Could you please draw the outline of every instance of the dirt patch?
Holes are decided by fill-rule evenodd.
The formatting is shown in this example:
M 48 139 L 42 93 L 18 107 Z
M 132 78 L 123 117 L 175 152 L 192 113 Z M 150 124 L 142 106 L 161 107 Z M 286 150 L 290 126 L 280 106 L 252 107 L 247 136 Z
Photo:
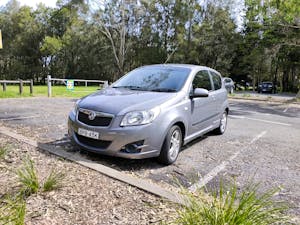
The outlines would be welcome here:
M 133 187 L 107 177 L 89 169 L 41 151 L 33 147 L 16 141 L 0 135 L 0 146 L 9 146 L 8 151 L 4 158 L 0 159 L 0 197 L 6 194 L 11 194 L 17 191 L 19 187 L 15 172 L 22 164 L 24 158 L 29 157 L 35 162 L 35 166 L 38 172 L 39 179 L 42 180 L 48 175 L 50 170 L 53 168 L 66 174 L 62 188 L 49 192 L 34 194 L 26 199 L 26 224 L 159 224 L 163 221 L 172 221 L 176 216 L 176 205 L 164 201 L 157 197 L 139 190 Z

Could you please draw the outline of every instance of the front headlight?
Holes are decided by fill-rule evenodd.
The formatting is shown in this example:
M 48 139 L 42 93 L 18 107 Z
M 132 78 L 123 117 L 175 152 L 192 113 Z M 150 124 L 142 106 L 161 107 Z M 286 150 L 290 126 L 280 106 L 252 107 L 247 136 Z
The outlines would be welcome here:
M 145 111 L 135 111 L 127 113 L 124 117 L 120 125 L 121 126 L 131 126 L 142 125 L 150 123 L 159 115 L 160 111 L 159 107 L 158 107 L 153 108 L 153 109 Z

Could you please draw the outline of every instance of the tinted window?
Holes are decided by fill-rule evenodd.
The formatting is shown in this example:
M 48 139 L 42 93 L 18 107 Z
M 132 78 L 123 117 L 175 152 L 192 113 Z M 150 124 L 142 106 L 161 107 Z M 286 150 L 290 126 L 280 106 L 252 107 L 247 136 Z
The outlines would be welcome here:
M 227 78 L 225 80 L 226 83 L 230 83 L 231 81 L 231 79 Z
M 125 76 L 119 80 L 115 83 L 114 88 L 128 88 L 137 90 L 156 91 L 179 91 L 184 84 L 191 70 L 187 68 L 173 67 L 169 67 L 165 66 L 161 67 L 151 67 L 144 67 L 136 69 L 130 72 Z
M 208 91 L 212 90 L 212 87 L 210 79 L 208 72 L 209 71 L 199 71 L 195 76 L 194 80 L 193 81 L 193 89 L 198 88 L 203 88 L 208 90 Z
M 213 72 L 209 72 L 211 73 L 214 86 L 214 89 L 217 90 L 221 88 L 222 86 L 222 84 L 221 77 L 217 74 Z

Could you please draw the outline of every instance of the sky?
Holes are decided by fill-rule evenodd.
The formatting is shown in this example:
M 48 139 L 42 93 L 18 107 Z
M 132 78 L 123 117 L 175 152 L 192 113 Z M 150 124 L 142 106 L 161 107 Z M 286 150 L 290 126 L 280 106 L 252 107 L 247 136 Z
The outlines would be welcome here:
M 47 6 L 51 7 L 55 7 L 56 5 L 56 1 L 58 0 L 18 0 L 18 3 L 19 1 L 21 5 L 26 5 L 32 7 L 34 7 L 35 8 L 38 3 L 42 3 L 46 5 Z M 6 5 L 6 3 L 10 0 L 0 0 L 0 6 L 2 6 Z

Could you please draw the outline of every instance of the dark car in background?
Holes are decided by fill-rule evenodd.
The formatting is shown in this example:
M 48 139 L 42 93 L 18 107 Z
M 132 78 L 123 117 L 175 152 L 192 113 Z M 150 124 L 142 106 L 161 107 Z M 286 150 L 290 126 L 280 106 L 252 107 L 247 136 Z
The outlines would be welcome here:
M 258 84 L 258 90 L 257 88 L 258 93 L 276 93 L 276 87 L 273 82 L 262 82 Z

